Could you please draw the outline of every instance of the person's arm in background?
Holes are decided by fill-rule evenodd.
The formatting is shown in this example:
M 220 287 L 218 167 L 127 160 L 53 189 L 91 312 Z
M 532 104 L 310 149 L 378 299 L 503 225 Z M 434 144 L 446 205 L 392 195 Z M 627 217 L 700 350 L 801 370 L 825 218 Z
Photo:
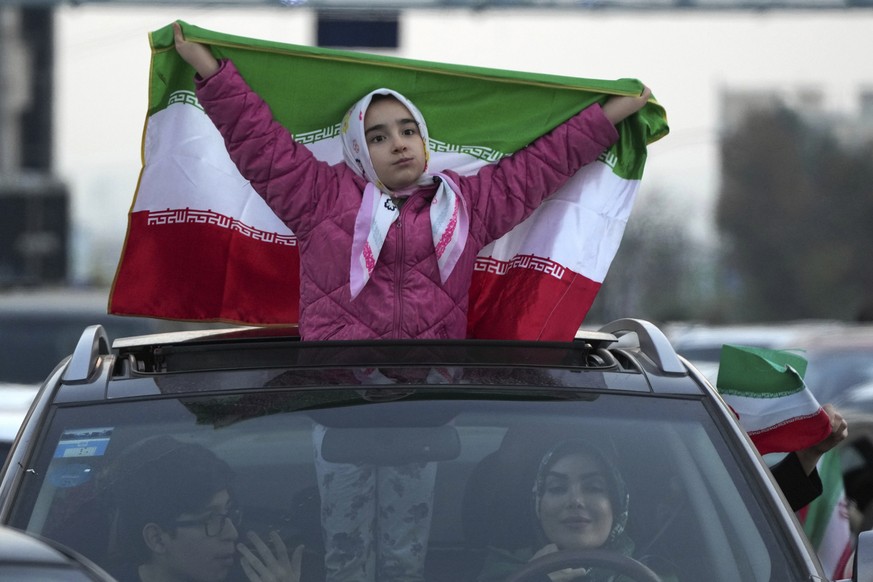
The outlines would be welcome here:
M 848 425 L 845 419 L 835 409 L 831 404 L 826 404 L 822 407 L 828 415 L 831 425 L 831 432 L 826 438 L 813 446 L 790 453 L 781 461 L 772 467 L 771 471 L 793 511 L 797 511 L 810 503 L 822 493 L 823 488 L 816 466 L 822 455 L 833 448 L 848 436 Z

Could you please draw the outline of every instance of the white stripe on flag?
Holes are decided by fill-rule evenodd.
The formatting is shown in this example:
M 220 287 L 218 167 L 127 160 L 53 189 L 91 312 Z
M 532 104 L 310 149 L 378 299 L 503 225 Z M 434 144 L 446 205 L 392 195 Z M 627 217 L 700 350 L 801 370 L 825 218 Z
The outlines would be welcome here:
M 851 537 L 848 519 L 847 501 L 845 495 L 841 495 L 832 511 L 820 544 L 816 550 L 826 572 L 830 575 L 836 575 L 836 570 L 840 567 L 847 548 L 851 543 Z
M 639 185 L 639 181 L 624 179 L 616 175 L 608 165 L 599 161 L 585 167 L 557 192 L 548 199 L 526 220 L 517 226 L 506 236 L 487 246 L 479 253 L 480 257 L 492 257 L 500 261 L 510 261 L 515 255 L 532 255 L 549 259 L 596 282 L 602 282 L 617 251 L 627 223 Z M 562 233 L 559 238 L 554 233 Z
M 291 231 L 274 213 L 241 175 L 229 156 L 223 140 L 212 122 L 200 109 L 190 105 L 175 104 L 149 117 L 144 150 L 145 164 L 133 211 L 158 211 L 187 208 L 212 211 L 218 214 L 236 219 L 254 229 L 290 236 Z
M 787 396 L 773 397 L 745 397 L 732 394 L 724 396 L 724 400 L 738 413 L 740 423 L 747 432 L 752 433 L 766 429 L 774 428 L 792 420 L 814 416 L 820 411 L 820 406 L 811 395 L 808 390 L 802 390 Z

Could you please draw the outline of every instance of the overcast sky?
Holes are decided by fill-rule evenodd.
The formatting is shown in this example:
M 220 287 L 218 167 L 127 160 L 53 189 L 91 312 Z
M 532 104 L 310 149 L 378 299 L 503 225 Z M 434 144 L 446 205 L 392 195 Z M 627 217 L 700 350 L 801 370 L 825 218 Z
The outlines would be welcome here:
M 667 111 L 672 133 L 651 147 L 642 193 L 655 188 L 663 191 L 704 229 L 718 181 L 717 147 L 721 90 L 770 89 L 785 91 L 819 87 L 826 92 L 825 111 L 857 115 L 859 91 L 873 91 L 873 11 L 729 13 L 493 10 L 487 11 L 454 10 L 446 11 L 408 11 L 402 15 L 399 57 L 604 79 L 637 77 L 650 86 Z M 221 32 L 298 44 L 314 44 L 314 14 L 309 10 L 276 7 L 254 9 L 132 8 L 90 4 L 57 9 L 57 170 L 73 189 L 75 218 L 89 232 L 121 240 L 138 176 L 150 57 L 147 33 L 178 19 Z

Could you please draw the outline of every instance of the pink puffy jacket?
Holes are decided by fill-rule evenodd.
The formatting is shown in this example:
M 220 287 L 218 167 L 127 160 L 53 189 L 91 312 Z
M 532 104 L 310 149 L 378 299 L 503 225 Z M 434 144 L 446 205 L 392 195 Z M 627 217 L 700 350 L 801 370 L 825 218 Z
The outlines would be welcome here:
M 596 104 L 588 108 L 522 150 L 480 170 L 476 176 L 462 177 L 448 171 L 465 199 L 470 216 L 469 237 L 461 257 L 445 284 L 441 283 L 431 234 L 429 205 L 437 186 L 420 188 L 402 205 L 399 219 L 392 225 L 371 278 L 352 302 L 349 289 L 350 258 L 355 221 L 366 183 L 344 164 L 330 165 L 319 161 L 273 118 L 268 106 L 248 86 L 230 61 L 222 61 L 220 71 L 205 80 L 197 79 L 198 99 L 224 138 L 229 154 L 243 175 L 298 238 L 300 253 L 300 334 L 304 340 L 390 338 L 462 338 L 466 336 L 468 296 L 476 255 L 485 245 L 512 229 L 581 167 L 593 161 L 618 138 L 616 130 Z

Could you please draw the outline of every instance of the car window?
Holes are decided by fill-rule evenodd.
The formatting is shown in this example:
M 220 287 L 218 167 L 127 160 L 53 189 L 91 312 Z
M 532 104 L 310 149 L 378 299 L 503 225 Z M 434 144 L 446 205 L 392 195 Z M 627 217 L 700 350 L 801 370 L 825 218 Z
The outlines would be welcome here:
M 243 510 L 240 531 L 278 532 L 289 547 L 304 544 L 304 579 L 323 579 L 324 532 L 321 523 L 322 507 L 315 457 L 316 440 L 324 458 L 334 463 L 373 467 L 434 466 L 436 471 L 426 569 L 427 581 L 476 580 L 490 547 L 516 551 L 542 542 L 534 517 L 533 485 L 542 453 L 559 441 L 582 438 L 608 453 L 624 477 L 630 500 L 627 530 L 638 558 L 681 580 L 745 581 L 799 580 L 781 533 L 765 517 L 753 482 L 698 399 L 656 398 L 650 395 L 602 394 L 571 401 L 549 392 L 498 390 L 487 393 L 401 388 L 386 393 L 341 389 L 251 389 L 231 395 L 120 401 L 58 408 L 11 511 L 11 524 L 63 542 L 120 577 L 128 548 L 115 542 L 119 505 L 137 501 L 113 496 L 118 458 L 137 457 L 140 444 L 160 435 L 206 447 L 232 467 L 234 503 Z M 238 569 L 230 579 L 244 580 Z

